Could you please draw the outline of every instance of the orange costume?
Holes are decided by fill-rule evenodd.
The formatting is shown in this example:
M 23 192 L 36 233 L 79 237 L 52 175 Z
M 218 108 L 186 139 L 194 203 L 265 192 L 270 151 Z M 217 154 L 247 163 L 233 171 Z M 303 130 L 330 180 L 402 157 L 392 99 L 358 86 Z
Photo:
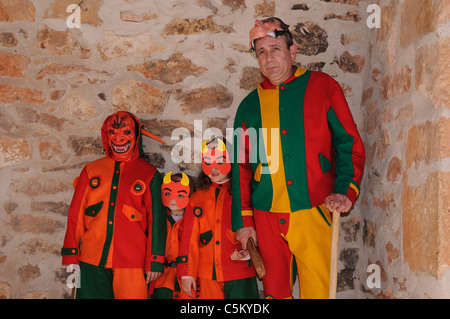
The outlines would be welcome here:
M 155 289 L 162 288 L 167 288 L 173 291 L 173 299 L 187 299 L 191 298 L 181 289 L 178 283 L 176 264 L 176 259 L 178 255 L 179 247 L 179 242 L 181 234 L 183 219 L 176 221 L 175 220 L 167 209 L 167 235 L 165 257 L 164 272 L 155 282 Z
M 231 229 L 231 195 L 229 190 L 230 182 L 226 181 L 223 185 L 212 182 L 208 190 L 198 190 L 193 194 L 185 212 L 184 221 L 177 268 L 178 276 L 189 276 L 199 280 L 200 290 L 200 298 L 224 298 L 223 295 L 212 292 L 206 282 L 216 281 L 219 286 L 226 282 L 241 279 L 255 277 L 255 271 L 250 261 L 237 261 L 230 258 L 233 252 L 242 249 L 240 244 L 235 238 L 235 234 Z
M 132 114 L 121 111 L 106 118 L 102 128 L 102 139 L 107 155 L 86 165 L 74 184 L 75 190 L 68 214 L 68 223 L 62 251 L 64 265 L 80 263 L 81 273 L 81 285 L 76 298 L 147 298 L 147 288 L 143 271 L 162 272 L 163 268 L 166 233 L 165 221 L 160 194 L 162 179 L 157 169 L 143 159 L 142 138 L 143 133 L 138 120 Z M 132 140 L 121 145 L 112 143 L 114 133 L 132 136 Z M 94 275 L 90 278 L 104 278 L 101 283 L 89 279 L 89 274 L 96 272 L 100 276 Z M 128 150 L 132 153 L 130 159 L 122 160 L 121 156 Z

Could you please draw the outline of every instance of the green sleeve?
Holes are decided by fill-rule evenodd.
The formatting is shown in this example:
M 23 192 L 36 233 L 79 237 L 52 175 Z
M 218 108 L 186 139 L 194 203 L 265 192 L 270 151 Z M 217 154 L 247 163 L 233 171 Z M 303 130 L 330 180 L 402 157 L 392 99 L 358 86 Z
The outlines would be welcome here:
M 161 192 L 162 178 L 158 170 L 154 175 L 150 184 L 150 191 L 152 198 L 152 216 L 153 220 L 151 237 L 152 235 L 151 254 L 153 256 L 157 256 L 157 258 L 153 257 L 156 261 L 151 261 L 151 271 L 158 272 L 162 272 L 164 268 L 164 262 L 163 258 L 165 254 L 165 247 L 167 232 L 165 211 L 161 199 Z

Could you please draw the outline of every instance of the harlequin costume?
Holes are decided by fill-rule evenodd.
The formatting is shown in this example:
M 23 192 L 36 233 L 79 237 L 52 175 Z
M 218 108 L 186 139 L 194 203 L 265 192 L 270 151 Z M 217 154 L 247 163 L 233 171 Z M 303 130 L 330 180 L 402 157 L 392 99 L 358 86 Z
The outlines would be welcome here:
M 177 268 L 178 276 L 188 276 L 198 279 L 201 299 L 219 299 L 228 298 L 239 299 L 246 298 L 251 299 L 258 298 L 258 294 L 254 267 L 250 261 L 231 260 L 231 256 L 235 250 L 241 250 L 241 244 L 235 239 L 235 234 L 231 229 L 231 203 L 230 180 L 220 183 L 211 182 L 208 190 L 201 189 L 194 192 L 185 211 Z M 217 164 L 222 156 L 221 152 L 204 151 L 203 145 L 202 156 L 204 162 L 206 152 L 212 161 L 205 166 L 213 166 L 222 169 L 223 165 Z M 227 175 L 231 166 L 228 171 L 222 171 Z
M 154 289 L 152 298 L 159 299 L 192 299 L 181 288 L 176 270 L 176 259 L 178 255 L 181 232 L 183 221 L 183 216 L 177 221 L 168 208 L 166 209 L 167 219 L 167 235 L 165 255 L 164 270 L 163 274 L 155 280 Z M 190 191 L 189 180 L 186 174 L 182 173 L 183 177 L 180 182 L 171 181 L 171 171 L 164 177 L 161 189 L 162 202 L 165 207 L 169 207 L 170 201 L 174 199 L 180 209 L 184 209 L 188 205 Z
M 291 298 L 295 268 L 299 271 L 300 294 L 301 298 L 328 298 L 331 233 L 331 215 L 324 205 L 325 198 L 332 193 L 344 194 L 354 203 L 359 193 L 359 187 L 363 174 L 365 154 L 362 142 L 341 88 L 335 80 L 322 72 L 313 72 L 294 67 L 293 76 L 276 87 L 267 78 L 241 102 L 236 114 L 234 125 L 235 135 L 233 170 L 233 198 L 232 211 L 233 231 L 245 227 L 255 227 L 260 251 L 267 272 L 263 280 L 265 294 L 269 298 Z
M 62 264 L 80 264 L 81 287 L 77 289 L 77 298 L 147 298 L 147 286 L 143 271 L 163 272 L 166 232 L 165 217 L 161 203 L 160 190 L 162 179 L 157 169 L 143 159 L 142 137 L 144 133 L 137 118 L 130 113 L 121 111 L 108 117 L 102 126 L 101 134 L 106 156 L 86 165 L 75 183 L 75 190 L 68 214 L 68 223 L 62 250 Z M 114 138 L 118 136 L 132 136 L 133 138 L 122 145 Z M 122 156 L 131 151 L 127 158 Z

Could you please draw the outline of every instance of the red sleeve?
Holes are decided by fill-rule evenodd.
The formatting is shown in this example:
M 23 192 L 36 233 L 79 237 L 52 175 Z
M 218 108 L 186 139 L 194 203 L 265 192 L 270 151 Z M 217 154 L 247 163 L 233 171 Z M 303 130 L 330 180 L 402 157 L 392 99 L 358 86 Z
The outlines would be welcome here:
M 177 262 L 177 277 L 185 276 L 189 276 L 197 278 L 197 274 L 199 255 L 199 226 L 193 211 L 193 207 L 190 202 L 185 210 L 184 216 L 183 218 L 181 236 L 178 256 L 176 260 Z
M 84 229 L 84 215 L 81 211 L 86 189 L 89 181 L 85 166 L 77 180 L 75 190 L 69 209 L 67 227 L 62 250 L 61 249 L 62 259 L 62 265 L 75 264 L 79 262 L 79 251 L 80 241 L 83 235 Z

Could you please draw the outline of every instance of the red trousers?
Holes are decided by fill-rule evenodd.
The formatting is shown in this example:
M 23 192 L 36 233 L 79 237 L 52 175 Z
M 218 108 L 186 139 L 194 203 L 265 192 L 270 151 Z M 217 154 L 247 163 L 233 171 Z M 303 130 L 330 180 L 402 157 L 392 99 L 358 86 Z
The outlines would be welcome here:
M 264 291 L 266 298 L 292 298 L 292 289 L 294 277 L 294 259 L 297 267 L 300 290 L 300 295 L 302 299 L 328 298 L 329 290 L 330 257 L 331 243 L 331 216 L 329 211 L 322 205 L 317 208 L 302 210 L 291 213 L 274 213 L 256 210 L 254 212 L 254 218 L 258 242 L 258 247 L 266 269 L 266 274 L 263 279 Z

